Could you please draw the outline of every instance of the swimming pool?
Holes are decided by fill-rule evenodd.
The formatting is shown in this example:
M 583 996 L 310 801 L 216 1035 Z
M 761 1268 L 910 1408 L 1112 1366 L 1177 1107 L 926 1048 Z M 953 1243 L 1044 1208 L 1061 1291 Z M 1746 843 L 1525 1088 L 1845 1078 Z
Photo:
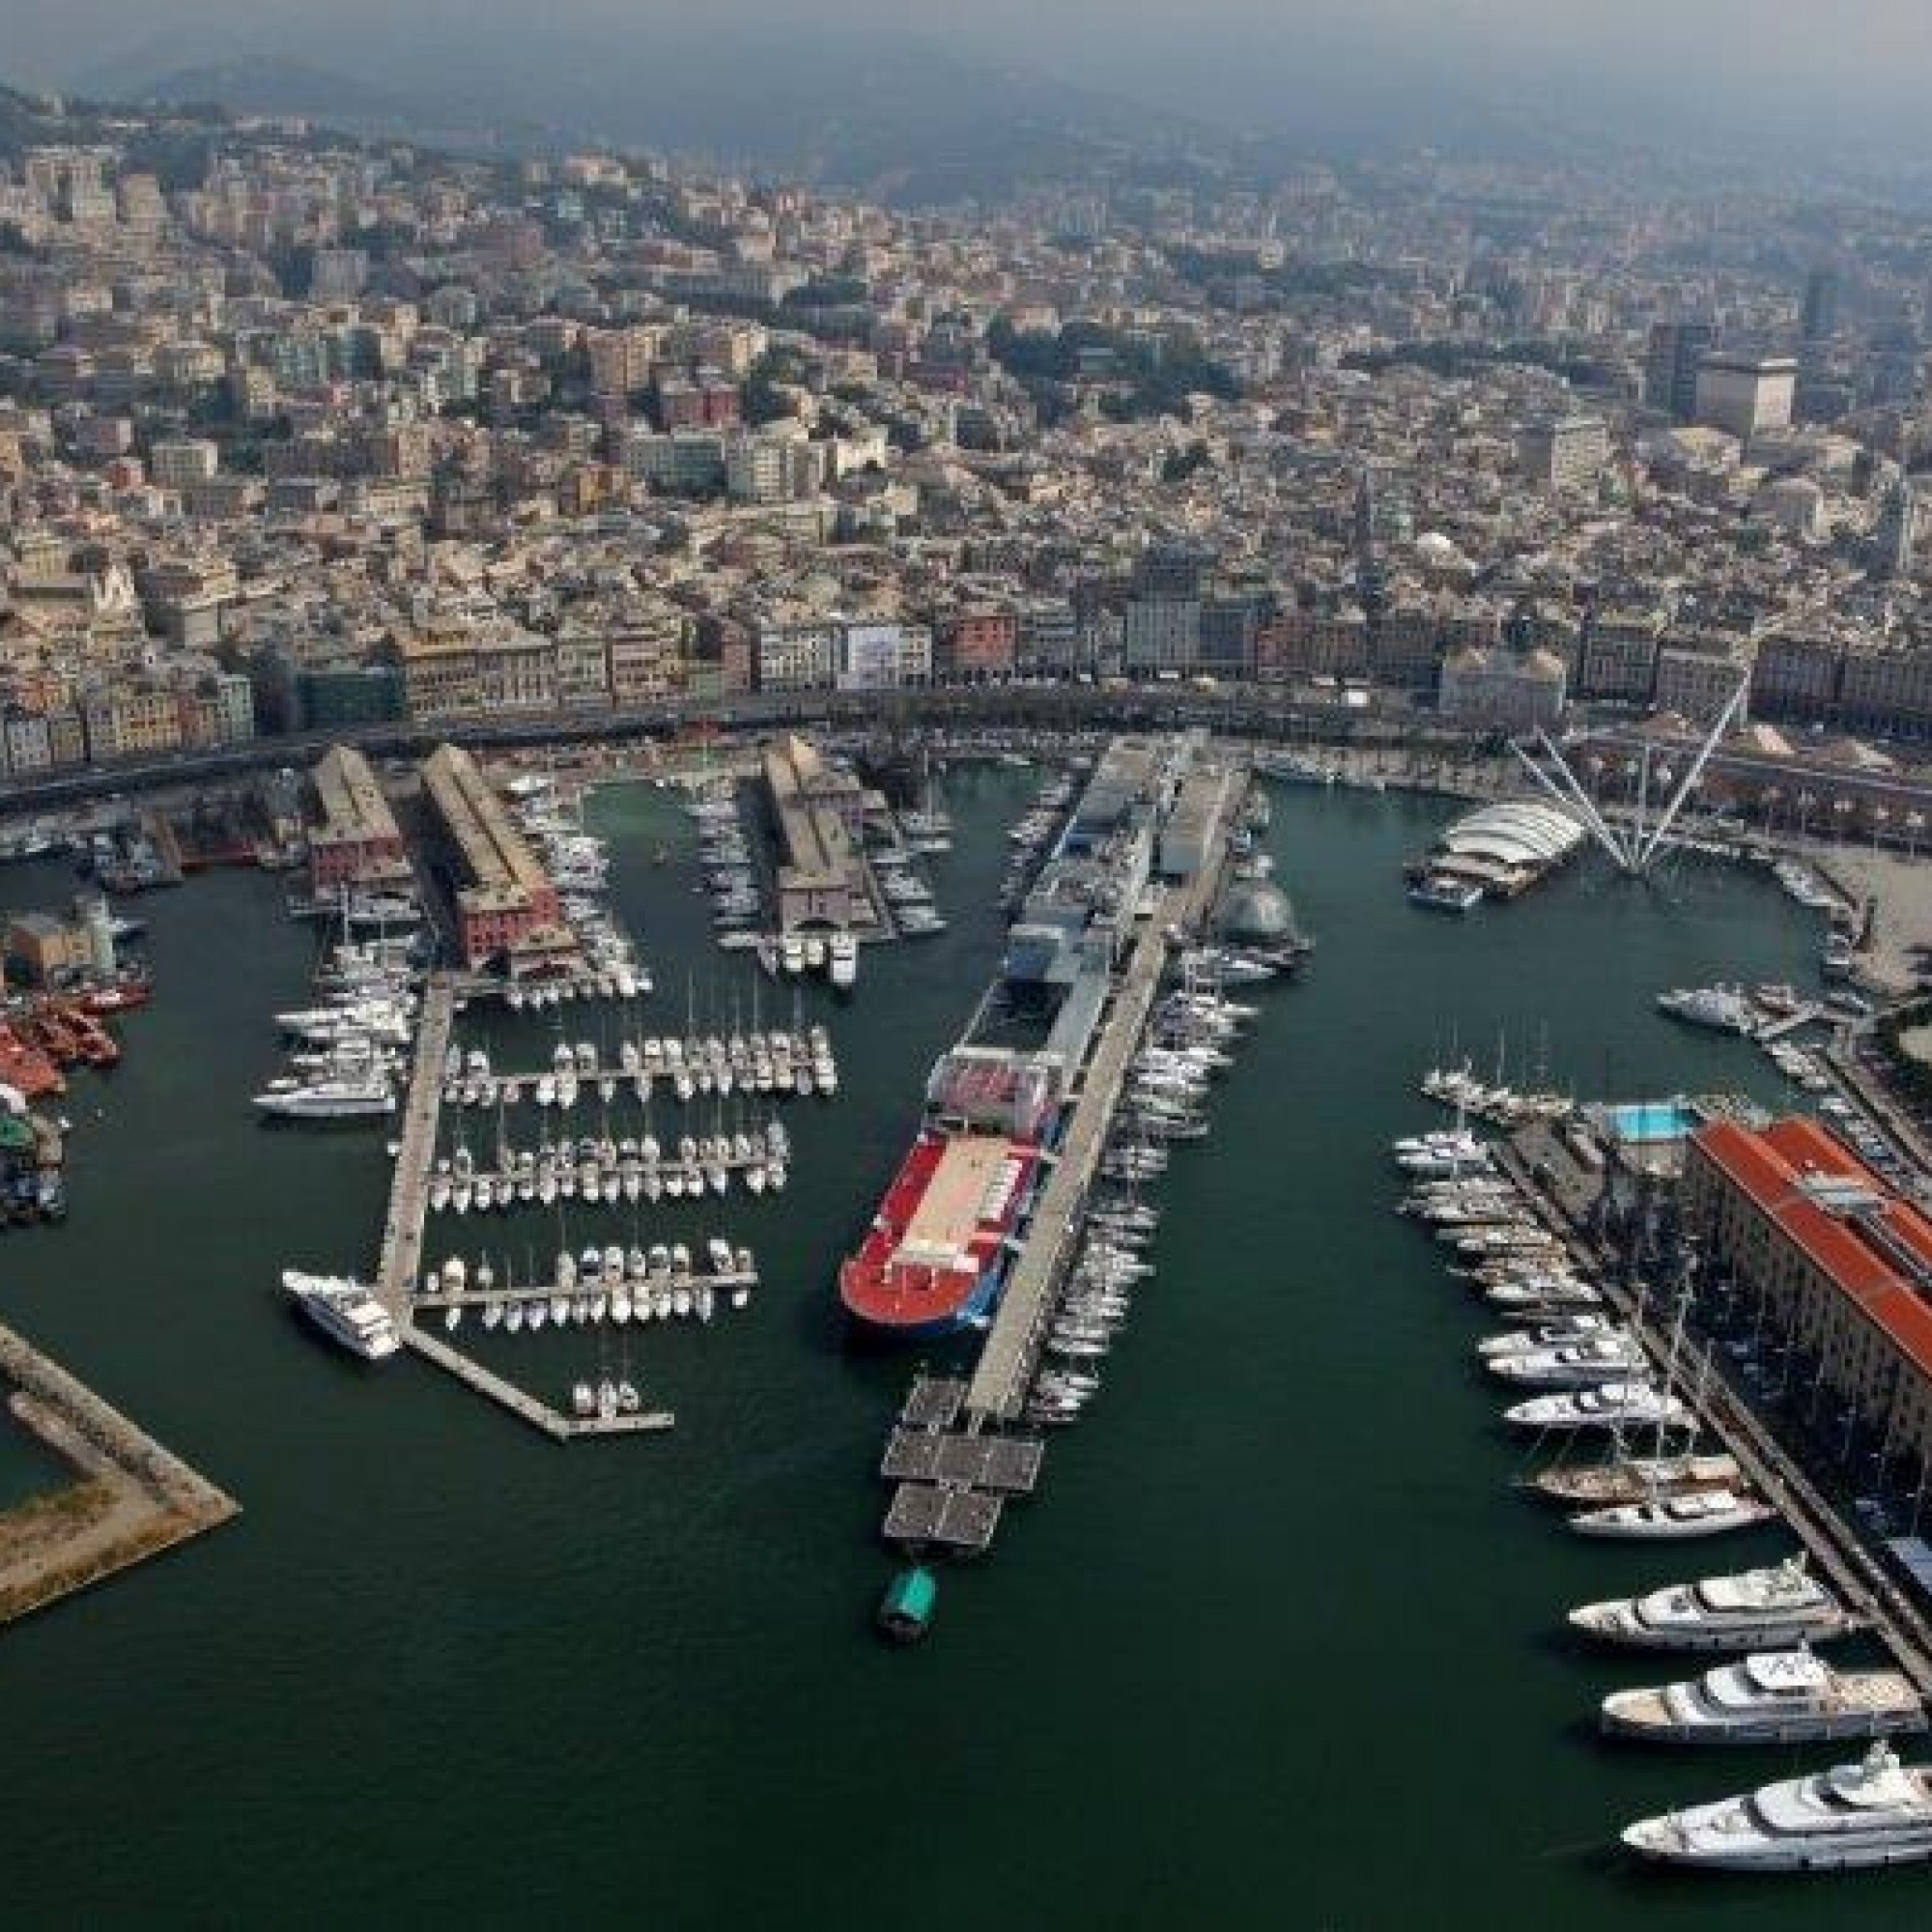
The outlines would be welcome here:
M 1700 1123 L 1698 1115 L 1685 1102 L 1672 1101 L 1631 1103 L 1611 1107 L 1608 1111 L 1609 1124 L 1618 1138 L 1628 1143 L 1640 1144 L 1684 1139 Z

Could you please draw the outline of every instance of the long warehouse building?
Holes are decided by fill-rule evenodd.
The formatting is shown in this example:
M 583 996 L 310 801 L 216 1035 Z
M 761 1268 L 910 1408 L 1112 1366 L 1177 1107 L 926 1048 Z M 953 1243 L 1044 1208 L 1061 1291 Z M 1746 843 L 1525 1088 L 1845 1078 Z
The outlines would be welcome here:
M 564 959 L 575 952 L 575 944 L 563 923 L 557 889 L 523 836 L 511 822 L 502 801 L 467 750 L 444 744 L 423 762 L 425 789 L 450 857 L 459 943 L 467 965 L 473 971 L 500 958 L 513 974 Z

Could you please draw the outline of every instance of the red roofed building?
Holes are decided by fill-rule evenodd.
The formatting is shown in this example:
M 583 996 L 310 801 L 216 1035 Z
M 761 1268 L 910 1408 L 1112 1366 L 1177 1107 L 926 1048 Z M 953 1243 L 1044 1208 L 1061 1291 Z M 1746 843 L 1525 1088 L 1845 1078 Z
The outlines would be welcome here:
M 1689 1145 L 1681 1195 L 1686 1229 L 1702 1242 L 1713 1268 L 1765 1298 L 1770 1323 L 1820 1363 L 1825 1387 L 1885 1436 L 1896 1456 L 1932 1459 L 1932 1222 L 1813 1119 L 1789 1118 L 1759 1131 L 1723 1120 L 1700 1128 Z

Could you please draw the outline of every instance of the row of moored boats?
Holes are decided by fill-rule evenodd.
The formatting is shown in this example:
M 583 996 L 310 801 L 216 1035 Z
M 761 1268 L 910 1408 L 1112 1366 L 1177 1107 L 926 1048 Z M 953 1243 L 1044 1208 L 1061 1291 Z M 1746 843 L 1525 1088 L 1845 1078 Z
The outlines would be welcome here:
M 1111 1185 L 1097 1192 L 1086 1208 L 1076 1257 L 1057 1298 L 1045 1341 L 1045 1362 L 1034 1383 L 1025 1414 L 1033 1423 L 1059 1427 L 1076 1421 L 1100 1389 L 1100 1364 L 1130 1313 L 1133 1293 L 1155 1270 L 1146 1252 L 1157 1228 L 1157 1211 L 1141 1197 L 1141 1186 L 1166 1170 L 1170 1140 L 1205 1137 L 1208 1090 L 1215 1074 L 1230 1065 L 1237 1034 L 1257 1009 L 1228 999 L 1198 954 L 1183 957 L 1181 984 L 1157 1006 L 1146 1037 L 1128 1068 L 1122 1103 L 1099 1170 Z
M 1606 1695 L 1599 1719 L 1609 1736 L 1658 1743 L 1768 1745 L 1873 1740 L 1861 1761 L 1634 1823 L 1622 1835 L 1631 1850 L 1664 1861 L 1736 1869 L 1801 1870 L 1902 1862 L 1932 1856 L 1932 1774 L 1901 1765 L 1886 1739 L 1926 1728 L 1925 1709 L 1909 1680 L 1896 1670 L 1838 1668 L 1812 1648 L 1852 1634 L 1860 1623 L 1799 1555 L 1782 1562 L 1581 1605 L 1570 1612 L 1570 1628 L 1596 1642 L 1627 1650 L 1725 1656 L 1703 1675 Z M 1512 1425 L 1572 1444 L 1594 1439 L 1607 1446 L 1603 1461 L 1560 1460 L 1532 1480 L 1531 1488 L 1565 1508 L 1573 1531 L 1591 1538 L 1647 1542 L 1699 1540 L 1768 1521 L 1774 1515 L 1730 1455 L 1695 1452 L 1700 1378 L 1682 1373 L 1682 1310 L 1660 1380 L 1636 1327 L 1619 1322 L 1599 1287 L 1582 1277 L 1481 1141 L 1461 1126 L 1398 1142 L 1393 1154 L 1413 1184 L 1403 1208 L 1450 1249 L 1492 1311 L 1512 1325 L 1477 1344 L 1478 1364 L 1518 1398 L 1505 1412 Z

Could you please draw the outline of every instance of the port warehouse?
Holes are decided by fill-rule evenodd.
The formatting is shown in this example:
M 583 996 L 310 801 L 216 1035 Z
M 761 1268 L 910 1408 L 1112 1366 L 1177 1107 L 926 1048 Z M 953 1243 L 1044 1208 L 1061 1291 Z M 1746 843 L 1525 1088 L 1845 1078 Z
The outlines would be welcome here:
M 563 923 L 558 892 L 526 841 L 511 822 L 504 804 L 466 749 L 444 744 L 422 763 L 424 793 L 432 812 L 452 891 L 461 952 L 472 971 L 502 955 L 514 971 L 530 970 L 575 955 L 575 944 Z
M 1763 1308 L 1769 1325 L 1810 1361 L 1816 1388 L 1861 1429 L 1885 1458 L 1918 1469 L 1921 1488 L 1932 1465 L 1932 1221 L 1815 1121 L 1792 1117 L 1756 1129 L 1733 1121 L 1712 1121 L 1690 1135 L 1678 1197 L 1685 1229 L 1703 1247 L 1708 1275 L 1728 1280 Z
M 1063 1143 L 1076 1081 L 1092 1053 L 1123 957 L 1155 876 L 1190 879 L 1208 862 L 1214 841 L 1222 775 L 1199 768 L 1193 740 L 1116 739 L 1105 749 L 1016 913 L 998 976 L 959 1042 L 935 1063 L 926 1090 L 927 1128 L 910 1151 L 858 1251 L 840 1272 L 841 1296 L 861 1320 L 905 1331 L 934 1331 L 980 1314 L 998 1300 L 1019 1251 L 1038 1232 L 1030 1224 L 1049 1160 Z
M 1456 819 L 1441 835 L 1425 858 L 1410 870 L 1422 883 L 1473 885 L 1490 897 L 1510 898 L 1521 894 L 1577 854 L 1589 835 L 1576 816 L 1556 806 L 1537 799 L 1519 799 L 1484 806 Z
M 408 883 L 412 873 L 403 835 L 384 787 L 367 756 L 355 747 L 337 745 L 324 754 L 310 772 L 319 814 L 309 834 L 312 884 L 319 894 L 344 886 L 382 886 Z
M 776 901 L 781 932 L 791 932 L 815 927 L 841 930 L 875 927 L 877 922 L 860 840 L 866 795 L 856 780 L 827 763 L 813 746 L 788 732 L 768 743 L 760 753 L 760 772 L 780 848 Z

